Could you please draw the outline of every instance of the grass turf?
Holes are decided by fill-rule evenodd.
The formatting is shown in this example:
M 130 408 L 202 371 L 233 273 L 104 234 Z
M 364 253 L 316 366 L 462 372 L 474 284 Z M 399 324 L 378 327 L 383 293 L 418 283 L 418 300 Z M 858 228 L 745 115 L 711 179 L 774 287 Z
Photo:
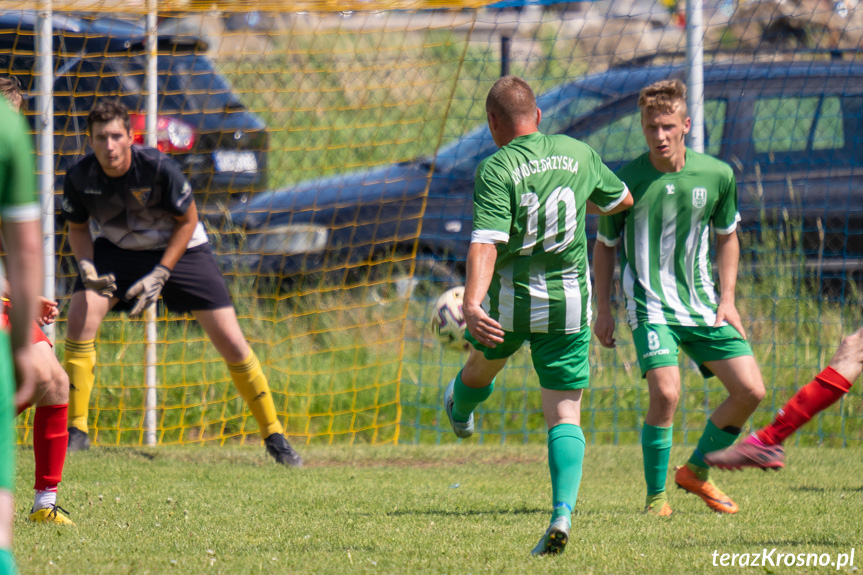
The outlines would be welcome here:
M 550 486 L 544 445 L 482 446 L 465 444 L 444 446 L 341 446 L 301 448 L 306 464 L 304 469 L 284 469 L 265 458 L 263 447 L 222 447 L 98 448 L 69 455 L 58 502 L 69 511 L 77 526 L 64 528 L 30 524 L 27 517 L 32 495 L 33 452 L 26 448 L 19 450 L 14 549 L 22 573 L 433 573 L 712 573 L 713 553 L 755 553 L 776 548 L 778 553 L 829 553 L 831 560 L 860 546 L 863 530 L 858 514 L 863 502 L 863 462 L 858 451 L 823 448 L 789 448 L 789 468 L 779 473 L 717 473 L 718 484 L 742 507 L 737 516 L 720 516 L 710 512 L 698 498 L 673 488 L 671 476 L 668 482 L 674 517 L 663 519 L 644 516 L 639 446 L 589 446 L 571 541 L 562 557 L 537 559 L 528 556 L 550 517 Z M 767 573 L 825 572 L 825 567 L 768 566 Z M 671 462 L 683 462 L 689 450 L 675 447 Z M 860 568 L 862 549 L 851 567 Z

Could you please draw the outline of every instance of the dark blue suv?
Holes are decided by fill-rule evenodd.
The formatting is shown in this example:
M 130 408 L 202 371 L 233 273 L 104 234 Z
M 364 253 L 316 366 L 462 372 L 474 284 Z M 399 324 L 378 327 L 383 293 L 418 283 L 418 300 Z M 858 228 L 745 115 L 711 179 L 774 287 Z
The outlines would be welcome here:
M 784 234 L 789 227 L 797 230 L 797 253 L 803 255 L 800 263 L 820 274 L 843 276 L 863 272 L 863 64 L 830 58 L 804 62 L 707 63 L 705 67 L 705 151 L 731 164 L 738 180 L 742 233 L 750 235 L 745 245 L 757 245 L 763 230 L 774 227 Z M 436 156 L 302 183 L 274 192 L 260 194 L 245 204 L 235 204 L 223 229 L 241 230 L 248 243 L 222 258 L 226 267 L 238 266 L 257 273 L 291 276 L 312 270 L 332 270 L 371 263 L 386 255 L 410 254 L 417 241 L 419 271 L 442 277 L 462 274 L 471 230 L 473 177 L 479 161 L 497 150 L 486 127 L 482 126 L 441 148 Z M 646 151 L 636 99 L 641 88 L 660 79 L 686 77 L 683 67 L 626 65 L 562 85 L 537 98 L 543 113 L 542 132 L 567 134 L 591 145 L 614 170 Z M 586 224 L 589 237 L 595 233 L 596 219 L 591 216 Z
M 200 38 L 160 36 L 158 40 L 158 147 L 178 161 L 191 181 L 201 204 L 265 188 L 268 141 L 266 126 L 260 118 L 246 109 L 203 52 L 206 47 Z M 145 127 L 145 29 L 130 22 L 111 18 L 89 18 L 54 14 L 53 19 L 55 168 L 59 176 L 86 151 L 86 116 L 98 97 L 112 97 L 121 99 L 132 112 L 132 123 L 139 142 L 143 142 Z M 28 94 L 35 92 L 35 33 L 36 13 L 27 11 L 0 12 L 0 74 L 17 77 Z M 35 105 L 30 104 L 29 119 L 35 123 Z M 59 180 L 55 189 L 63 189 Z

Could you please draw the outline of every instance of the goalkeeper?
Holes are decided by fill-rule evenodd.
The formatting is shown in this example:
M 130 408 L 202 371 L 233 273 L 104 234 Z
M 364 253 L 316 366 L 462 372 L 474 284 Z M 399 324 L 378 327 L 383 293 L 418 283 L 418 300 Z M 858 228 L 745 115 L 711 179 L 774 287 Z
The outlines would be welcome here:
M 551 524 L 532 552 L 536 556 L 563 552 L 568 539 L 581 476 L 585 442 L 580 423 L 580 406 L 583 390 L 589 383 L 588 346 L 590 339 L 590 282 L 584 224 L 588 199 L 606 213 L 616 213 L 633 205 L 627 187 L 604 166 L 595 152 L 585 144 L 563 135 L 547 136 L 538 131 L 541 115 L 532 90 L 522 79 L 508 75 L 498 80 L 487 95 L 486 107 L 489 130 L 500 150 L 479 164 L 474 191 L 474 224 L 469 251 L 463 309 L 468 331 L 466 336 L 472 347 L 466 364 L 444 392 L 444 406 L 456 436 L 464 438 L 474 433 L 473 410 L 492 393 L 495 376 L 525 341 L 529 341 L 534 365 L 540 381 L 543 411 L 549 431 L 548 446 L 553 498 Z M 488 296 L 487 307 L 481 305 Z
M 89 114 L 87 120 L 91 152 L 66 171 L 62 212 L 69 223 L 69 240 L 79 271 L 69 309 L 64 367 L 70 378 L 69 451 L 89 449 L 87 417 L 96 361 L 95 339 L 100 325 L 108 311 L 128 311 L 130 317 L 138 316 L 162 295 L 168 310 L 192 313 L 226 362 L 232 379 L 257 421 L 268 452 L 280 464 L 299 466 L 302 460 L 286 440 L 277 416 L 267 380 L 256 357 L 242 334 L 229 294 L 208 245 L 208 238 L 198 218 L 191 187 L 174 161 L 156 149 L 134 145 L 127 108 L 117 101 L 99 101 Z

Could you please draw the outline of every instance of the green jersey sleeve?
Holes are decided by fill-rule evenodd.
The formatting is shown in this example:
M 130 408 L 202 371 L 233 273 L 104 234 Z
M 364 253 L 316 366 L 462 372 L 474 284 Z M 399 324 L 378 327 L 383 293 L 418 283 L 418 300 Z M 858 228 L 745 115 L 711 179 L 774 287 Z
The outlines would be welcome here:
M 726 167 L 726 171 L 723 175 L 723 180 L 720 186 L 719 195 L 712 217 L 714 228 L 716 232 L 722 235 L 730 234 L 735 231 L 740 217 L 738 210 L 737 193 L 737 188 L 735 179 L 730 167 Z
M 35 163 L 31 140 L 25 121 L 20 115 L 10 109 L 4 102 L 0 115 L 0 120 L 6 127 L 0 137 L 0 218 L 6 221 L 33 221 L 39 219 L 40 210 L 36 195 Z
M 481 162 L 477 170 L 474 194 L 472 243 L 504 243 L 509 240 L 512 223 L 511 193 L 508 184 L 508 176 L 506 170 L 493 163 L 494 155 Z
M 598 154 L 592 149 L 590 149 L 590 169 L 595 178 L 594 190 L 588 198 L 604 212 L 610 211 L 626 198 L 627 186 L 601 161 Z
M 628 211 L 624 211 L 613 215 L 604 215 L 599 217 L 597 233 L 597 240 L 610 247 L 616 246 L 619 242 L 622 236 L 625 226 L 626 218 Z

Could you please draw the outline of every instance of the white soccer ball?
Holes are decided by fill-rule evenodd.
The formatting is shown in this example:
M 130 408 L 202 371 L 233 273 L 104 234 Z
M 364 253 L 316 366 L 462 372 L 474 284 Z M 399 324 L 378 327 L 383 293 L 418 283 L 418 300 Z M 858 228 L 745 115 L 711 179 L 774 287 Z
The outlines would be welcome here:
M 466 324 L 463 313 L 463 305 L 464 287 L 460 286 L 448 290 L 439 297 L 434 305 L 431 324 L 434 335 L 443 346 L 458 350 L 467 350 L 469 345 L 465 338 L 465 332 Z

